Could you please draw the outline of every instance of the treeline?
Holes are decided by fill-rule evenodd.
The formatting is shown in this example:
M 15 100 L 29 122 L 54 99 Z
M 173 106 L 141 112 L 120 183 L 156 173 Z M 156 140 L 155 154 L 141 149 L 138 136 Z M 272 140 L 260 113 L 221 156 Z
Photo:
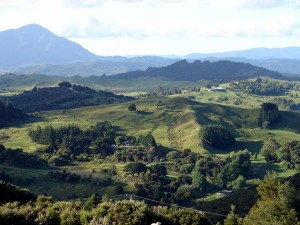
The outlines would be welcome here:
M 110 201 L 108 197 L 102 196 L 102 201 L 96 193 L 90 197 L 86 202 L 77 201 L 69 202 L 53 202 L 52 197 L 40 196 L 36 197 L 27 191 L 21 190 L 12 185 L 0 182 L 0 188 L 1 192 L 0 201 L 0 224 L 7 225 L 13 224 L 18 225 L 50 225 L 54 224 L 83 225 L 114 224 L 122 224 L 133 225 L 150 224 L 158 222 L 165 225 L 208 225 L 212 224 L 207 216 L 209 216 L 215 222 L 219 224 L 234 225 L 276 224 L 287 225 L 295 225 L 299 224 L 299 211 L 297 211 L 297 202 L 299 198 L 294 187 L 299 187 L 299 180 L 295 174 L 292 180 L 293 187 L 288 182 L 280 180 L 275 173 L 268 173 L 267 175 L 257 188 L 258 196 L 254 201 L 244 202 L 251 211 L 243 211 L 238 214 L 239 208 L 235 211 L 233 207 L 227 216 L 223 214 L 221 218 L 219 214 L 213 214 L 218 210 L 227 209 L 222 212 L 228 212 L 228 203 L 216 205 L 214 209 L 205 207 L 204 211 L 190 208 L 181 208 L 161 206 L 147 200 L 152 206 L 148 205 L 144 202 L 134 200 Z M 234 200 L 234 205 L 244 199 L 244 196 Z M 228 197 L 210 202 L 220 203 Z
M 23 151 L 22 149 L 15 149 L 7 148 L 7 149 L 2 145 L 0 143 L 0 164 L 18 167 L 25 168 L 40 168 L 47 167 L 47 162 L 44 160 L 38 157 L 37 155 L 24 152 Z
M 33 112 L 47 110 L 52 110 L 67 109 L 86 106 L 117 103 L 125 102 L 135 99 L 131 97 L 127 97 L 123 95 L 116 95 L 110 92 L 100 91 L 96 91 L 92 89 L 87 87 L 83 87 L 79 85 L 72 85 L 67 82 L 58 83 L 58 87 L 34 88 L 30 91 L 26 91 L 23 93 L 15 96 L 9 97 L 9 100 L 16 106 L 26 112 Z
M 235 143 L 235 138 L 233 134 L 226 128 L 224 126 L 218 125 L 203 125 L 200 130 L 199 133 L 201 140 L 215 148 L 217 148 L 219 149 L 233 146 Z
M 117 224 L 138 225 L 155 223 L 159 221 L 163 224 L 168 225 L 188 225 L 192 224 L 197 225 L 209 225 L 211 224 L 204 214 L 199 211 L 188 209 L 176 209 L 165 207 L 149 207 L 146 203 L 139 201 L 132 201 L 126 200 L 113 202 L 105 201 L 100 203 L 96 202 L 91 204 L 93 208 L 90 208 L 83 203 L 78 201 L 72 202 L 52 202 L 50 197 L 39 196 L 35 202 L 20 205 L 16 205 L 10 203 L 0 206 L 0 223 L 4 225 L 14 224 L 17 225 L 42 225 L 46 224 L 51 225 L 55 225 L 59 224 L 64 225 L 86 225 L 109 224 Z
M 65 170 L 61 170 L 63 171 L 50 171 L 48 174 L 49 178 L 54 179 L 57 181 L 61 182 L 72 183 L 85 183 L 97 186 L 102 186 L 111 184 L 112 182 L 111 178 L 103 175 L 101 177 L 99 176 L 96 178 L 92 177 L 92 175 L 88 176 L 83 176 L 73 173 L 69 172 Z
M 288 91 L 293 89 L 294 85 L 293 83 L 287 82 L 269 81 L 271 80 L 258 78 L 254 81 L 244 80 L 242 80 L 238 82 L 231 82 L 230 84 L 230 88 L 234 90 L 238 90 L 249 94 L 261 95 L 266 96 L 274 96 L 285 95 L 289 92 Z
M 27 118 L 27 116 L 23 111 L 19 109 L 14 107 L 12 103 L 6 100 L 7 101 L 1 101 L 0 99 L 0 127 L 1 125 L 1 124 L 5 124 L 14 120 L 22 120 Z

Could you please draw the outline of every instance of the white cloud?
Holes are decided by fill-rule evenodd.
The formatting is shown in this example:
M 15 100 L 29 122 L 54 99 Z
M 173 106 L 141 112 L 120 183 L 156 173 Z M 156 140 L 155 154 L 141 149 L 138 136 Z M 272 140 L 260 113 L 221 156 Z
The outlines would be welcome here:
M 105 49 L 107 53 L 111 48 L 116 50 L 121 48 L 136 49 L 136 51 L 156 51 L 166 51 L 164 44 L 172 43 L 178 51 L 184 52 L 184 49 L 193 49 L 192 43 L 204 41 L 212 45 L 210 40 L 249 39 L 257 40 L 265 38 L 274 41 L 278 38 L 296 37 L 300 35 L 300 0 L 195 0 L 65 0 L 58 0 L 54 1 L 44 0 L 0 0 L 0 30 L 15 28 L 31 23 L 40 24 L 58 35 L 76 40 L 85 40 L 84 44 L 92 47 L 99 43 L 110 46 Z M 203 46 L 203 48 L 211 49 L 211 46 Z M 232 42 L 233 47 L 236 42 Z M 293 43 L 287 42 L 289 44 L 294 45 Z M 89 42 L 94 44 L 87 44 Z
M 202 5 L 208 5 L 220 7 L 231 8 L 237 8 L 241 9 L 246 8 L 260 8 L 264 9 L 269 8 L 273 8 L 285 6 L 288 7 L 293 7 L 300 6 L 300 0 L 63 0 L 66 6 L 73 7 L 93 7 L 105 4 L 117 3 L 118 4 L 122 3 L 125 4 L 150 4 L 148 5 L 154 4 L 158 5 L 159 4 L 186 4 L 188 3 Z
M 112 18 L 105 18 L 99 19 L 92 17 L 78 17 L 79 21 L 74 21 L 66 25 L 64 29 L 65 31 L 63 35 L 72 38 L 84 37 L 95 38 L 112 37 L 110 38 L 127 37 L 132 38 L 136 40 L 154 37 L 156 38 L 171 37 L 179 38 L 204 37 L 272 37 L 298 34 L 299 30 L 299 25 L 294 16 L 284 15 L 254 19 L 249 20 L 245 19 L 228 18 L 221 21 L 217 20 L 209 22 L 206 21 L 196 20 L 188 22 L 184 21 L 177 21 L 167 20 L 162 22 L 145 19 L 136 20 L 135 18 L 129 18 L 126 20 L 115 20 Z

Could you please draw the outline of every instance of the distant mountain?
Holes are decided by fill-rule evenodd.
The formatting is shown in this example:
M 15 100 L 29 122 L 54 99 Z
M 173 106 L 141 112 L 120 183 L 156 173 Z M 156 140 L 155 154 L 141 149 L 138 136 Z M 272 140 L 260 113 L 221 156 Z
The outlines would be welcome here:
M 97 60 L 98 57 L 85 49 L 78 44 L 68 40 L 65 38 L 57 36 L 41 26 L 36 24 L 30 24 L 17 29 L 13 29 L 0 32 L 0 47 L 1 51 L 0 58 L 0 67 L 6 68 L 35 65 L 40 64 L 63 64 L 72 63 L 80 61 L 88 61 Z
M 141 70 L 145 70 L 149 67 L 159 67 L 169 65 L 179 60 L 177 59 L 171 59 L 155 56 L 145 56 L 130 58 L 122 57 L 118 56 L 110 57 L 99 57 L 98 61 L 86 62 L 79 62 L 71 64 L 61 65 L 39 65 L 8 70 L 4 71 L 17 74 L 38 74 L 58 76 L 71 76 L 78 75 L 83 76 L 104 75 L 102 74 L 109 75 L 124 73 L 130 71 Z
M 279 73 L 268 70 L 260 67 L 254 66 L 248 63 L 233 62 L 225 60 L 214 62 L 196 60 L 192 63 L 188 63 L 186 60 L 182 60 L 175 63 L 171 65 L 165 67 L 155 68 L 149 68 L 145 71 L 137 71 L 125 73 L 108 77 L 114 79 L 134 79 L 142 77 L 160 78 L 169 80 L 180 81 L 196 81 L 200 80 L 223 81 L 230 81 L 235 80 L 246 79 L 261 76 L 266 76 L 280 79 L 284 79 L 285 77 Z
M 286 74 L 295 75 L 296 75 L 300 76 L 300 59 L 285 59 L 272 58 L 268 59 L 261 59 L 253 60 L 245 59 L 244 63 L 245 62 L 247 62 L 253 65 L 258 66 L 271 70 Z
M 274 58 L 254 59 L 250 59 L 239 57 L 227 57 L 222 58 L 216 57 L 210 57 L 206 58 L 202 58 L 201 60 L 204 61 L 209 61 L 214 62 L 222 60 L 227 60 L 235 62 L 238 62 L 249 63 L 255 66 L 266 68 L 266 69 L 278 72 L 286 75 L 289 76 L 299 77 L 300 75 L 300 59 L 290 59 Z M 196 59 L 188 59 L 189 62 L 192 62 Z
M 190 59 L 199 59 L 211 57 L 225 58 L 232 57 L 239 57 L 251 59 L 275 58 L 288 59 L 300 59 L 300 47 L 287 47 L 285 48 L 256 48 L 239 51 L 223 52 L 211 53 L 205 54 L 199 53 L 195 53 L 187 55 L 183 58 Z

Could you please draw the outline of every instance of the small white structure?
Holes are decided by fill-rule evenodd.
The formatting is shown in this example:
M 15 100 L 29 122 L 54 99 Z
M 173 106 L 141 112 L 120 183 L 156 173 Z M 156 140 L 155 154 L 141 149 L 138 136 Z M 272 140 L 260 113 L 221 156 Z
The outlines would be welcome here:
M 161 222 L 155 222 L 157 223 L 153 223 L 150 225 L 161 225 Z
M 211 86 L 210 91 L 212 91 L 217 92 L 215 91 L 224 92 L 227 90 L 221 87 Z

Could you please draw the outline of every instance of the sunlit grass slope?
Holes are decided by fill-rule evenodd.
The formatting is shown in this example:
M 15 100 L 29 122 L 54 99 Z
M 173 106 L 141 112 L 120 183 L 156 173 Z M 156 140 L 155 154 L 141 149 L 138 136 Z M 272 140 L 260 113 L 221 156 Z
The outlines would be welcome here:
M 251 142 L 260 141 L 265 141 L 267 132 L 275 137 L 281 142 L 292 140 L 300 140 L 300 113 L 282 111 L 280 123 L 271 130 L 261 130 L 259 124 L 260 116 L 260 112 L 259 108 L 242 108 L 217 104 L 196 102 L 187 98 L 179 97 L 171 98 L 159 97 L 136 100 L 132 102 L 136 104 L 138 112 L 136 113 L 128 111 L 128 105 L 132 103 L 125 103 L 110 105 L 86 107 L 68 110 L 51 111 L 39 113 L 40 118 L 36 121 L 15 127 L 0 130 L 0 135 L 1 141 L 8 147 L 20 147 L 27 151 L 32 151 L 41 146 L 32 142 L 27 134 L 29 130 L 39 125 L 44 126 L 51 124 L 55 127 L 59 127 L 68 124 L 76 124 L 83 128 L 88 128 L 93 125 L 98 121 L 109 121 L 115 126 L 119 127 L 122 132 L 136 136 L 150 132 L 153 134 L 158 144 L 171 149 L 184 150 L 182 149 L 189 148 L 196 152 L 209 153 L 209 151 L 201 146 L 198 134 L 201 125 L 210 124 L 210 123 L 221 124 L 229 128 L 235 134 L 239 141 L 237 146 L 245 148 L 249 145 L 251 150 Z M 160 100 L 163 104 L 163 106 L 156 107 L 156 102 Z

